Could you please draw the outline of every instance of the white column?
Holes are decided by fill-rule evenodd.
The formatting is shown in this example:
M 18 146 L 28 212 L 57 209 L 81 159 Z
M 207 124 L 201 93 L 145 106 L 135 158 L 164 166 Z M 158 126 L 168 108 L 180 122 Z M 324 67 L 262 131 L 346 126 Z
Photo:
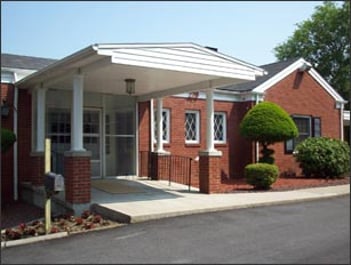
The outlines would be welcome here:
M 37 104 L 37 110 L 36 131 L 36 151 L 39 152 L 44 152 L 45 136 L 45 114 L 46 110 L 45 106 L 46 98 L 46 89 L 44 88 L 39 88 L 36 90 Z
M 71 151 L 86 151 L 83 147 L 83 85 L 84 75 L 78 74 L 73 76 L 73 95 L 72 104 L 71 117 L 72 115 L 71 124 Z
M 160 153 L 164 152 L 163 148 L 162 125 L 162 115 L 163 103 L 163 99 L 161 98 L 157 98 L 157 112 L 156 116 L 157 130 L 157 148 L 156 152 L 159 153 Z
M 214 152 L 216 151 L 214 147 L 214 112 L 213 93 L 213 89 L 210 89 L 206 91 L 206 98 L 207 108 L 206 113 L 207 111 L 206 124 L 207 128 L 206 129 L 206 151 L 209 152 Z
M 150 129 L 151 127 L 150 134 L 150 149 L 152 153 L 154 150 L 154 144 L 155 136 L 154 125 L 155 127 L 154 118 L 154 103 L 153 99 L 150 99 Z

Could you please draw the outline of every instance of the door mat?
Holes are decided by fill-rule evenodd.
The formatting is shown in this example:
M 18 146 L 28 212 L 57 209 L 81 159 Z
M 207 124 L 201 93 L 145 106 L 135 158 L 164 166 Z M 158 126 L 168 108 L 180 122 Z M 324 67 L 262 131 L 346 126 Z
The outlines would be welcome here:
M 109 193 L 116 194 L 136 193 L 141 193 L 146 192 L 141 189 L 136 187 L 133 187 L 129 185 L 124 183 L 120 180 L 92 180 L 91 183 L 92 187 Z

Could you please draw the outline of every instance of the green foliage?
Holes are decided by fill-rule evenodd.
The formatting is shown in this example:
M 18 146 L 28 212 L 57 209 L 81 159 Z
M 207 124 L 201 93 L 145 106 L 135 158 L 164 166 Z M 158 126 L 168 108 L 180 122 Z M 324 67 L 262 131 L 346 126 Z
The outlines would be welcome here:
M 273 164 L 274 160 L 273 155 L 274 151 L 267 148 L 267 145 L 277 142 L 285 141 L 294 138 L 298 135 L 298 130 L 294 122 L 286 111 L 276 104 L 271 102 L 265 101 L 256 105 L 246 113 L 240 125 L 240 131 L 241 135 L 250 140 L 260 142 L 263 146 L 262 155 L 264 156 L 259 160 L 262 162 Z
M 343 175 L 350 172 L 350 148 L 347 143 L 340 140 L 326 137 L 321 137 L 317 138 L 308 138 L 296 146 L 295 155 L 296 161 L 299 162 L 304 175 L 308 177 L 336 178 L 343 177 Z
M 267 145 L 291 139 L 298 135 L 298 131 L 296 126 L 294 122 L 286 111 L 276 104 L 271 102 L 266 101 L 258 104 L 248 111 L 244 117 L 240 125 L 240 133 L 245 137 L 249 139 L 254 141 L 258 141 L 263 144 L 267 144 Z
M 287 41 L 274 47 L 275 55 L 279 60 L 284 60 L 298 57 L 302 57 L 311 63 L 313 66 L 340 94 L 345 99 L 349 99 L 350 83 L 350 2 L 346 0 L 343 4 L 337 5 L 330 1 L 325 1 L 322 6 L 317 6 L 311 18 L 298 24 L 296 29 L 292 36 L 289 37 Z
M 261 151 L 262 156 L 259 160 L 259 163 L 263 163 L 274 164 L 275 158 L 274 160 L 273 154 L 274 156 L 274 150 L 272 149 L 267 148 L 263 148 Z
M 3 128 L 1 128 L 1 152 L 4 153 L 15 143 L 16 139 L 16 137 L 14 133 L 10 130 Z
M 279 173 L 278 167 L 275 165 L 264 163 L 256 163 L 254 164 L 250 164 L 245 167 L 245 172 L 244 172 L 246 180 L 247 183 L 251 185 L 256 189 L 269 189 L 273 183 L 275 183 L 278 177 Z

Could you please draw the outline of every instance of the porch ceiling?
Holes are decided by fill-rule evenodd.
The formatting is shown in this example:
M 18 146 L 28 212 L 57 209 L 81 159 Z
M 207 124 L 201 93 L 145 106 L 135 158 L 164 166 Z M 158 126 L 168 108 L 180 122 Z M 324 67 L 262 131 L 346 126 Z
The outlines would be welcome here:
M 264 70 L 252 65 L 192 43 L 176 44 L 97 44 L 86 48 L 51 65 L 27 77 L 15 84 L 20 88 L 32 89 L 41 85 L 50 89 L 63 89 L 68 90 L 72 89 L 72 77 L 79 72 L 84 74 L 84 91 L 121 95 L 125 95 L 125 78 L 132 78 L 136 80 L 135 95 L 142 99 L 146 99 L 160 95 L 163 96 L 203 89 L 230 84 L 254 80 L 256 76 L 264 75 Z

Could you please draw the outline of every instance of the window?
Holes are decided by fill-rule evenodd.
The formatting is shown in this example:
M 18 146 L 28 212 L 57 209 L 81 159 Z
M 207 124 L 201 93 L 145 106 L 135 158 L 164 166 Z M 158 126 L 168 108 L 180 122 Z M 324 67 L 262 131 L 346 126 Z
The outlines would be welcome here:
M 214 115 L 214 142 L 217 143 L 225 143 L 226 141 L 226 114 L 222 112 L 216 112 Z
M 64 144 L 69 145 L 70 143 L 70 135 L 71 131 L 70 124 L 71 124 L 70 117 L 70 113 L 68 110 L 64 110 L 52 109 L 53 110 L 49 110 L 48 117 L 48 136 L 51 138 L 52 144 Z
M 185 116 L 185 142 L 188 143 L 199 143 L 200 139 L 200 132 L 199 127 L 200 129 L 199 122 L 199 111 L 186 111 Z
M 316 117 L 314 117 L 313 120 L 313 137 L 321 137 L 321 119 Z
M 301 142 L 309 137 L 320 137 L 321 135 L 321 119 L 318 117 L 305 116 L 301 116 L 296 115 L 291 117 L 294 121 L 298 129 L 299 134 L 296 138 L 288 140 L 285 144 L 285 148 L 287 153 L 292 153 L 296 146 Z
M 162 112 L 162 138 L 164 143 L 169 143 L 170 141 L 170 110 L 168 109 L 163 109 Z M 155 112 L 154 119 L 154 131 L 155 139 L 157 142 L 157 116 Z

